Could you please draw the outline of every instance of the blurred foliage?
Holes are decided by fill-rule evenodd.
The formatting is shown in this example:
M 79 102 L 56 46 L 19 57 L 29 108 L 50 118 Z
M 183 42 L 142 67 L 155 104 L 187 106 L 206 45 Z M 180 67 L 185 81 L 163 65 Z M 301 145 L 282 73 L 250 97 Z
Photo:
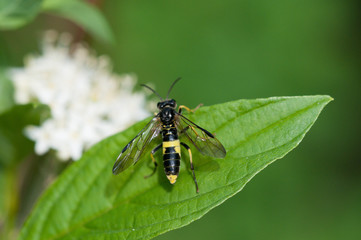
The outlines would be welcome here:
M 15 29 L 20 27 L 24 25 L 30 21 L 34 19 L 41 9 L 42 0 L 18 0 L 14 1 L 4 0 L 0 0 L 0 30 L 11 29 Z
M 35 159 L 39 162 L 34 162 L 34 143 L 24 136 L 24 128 L 29 125 L 37 125 L 49 116 L 50 112 L 47 106 L 37 104 L 19 105 L 14 105 L 13 86 L 7 75 L 7 71 L 16 65 L 23 65 L 24 57 L 37 49 L 37 39 L 32 39 L 23 30 L 28 28 L 32 32 L 34 27 L 48 17 L 42 14 L 38 17 L 39 13 L 50 13 L 70 20 L 82 27 L 97 39 L 109 44 L 113 43 L 113 36 L 110 28 L 101 12 L 88 2 L 77 0 L 67 0 L 63 1 L 55 0 L 20 0 L 14 1 L 0 0 L 0 30 L 4 30 L 0 34 L 0 185 L 0 239 L 12 239 L 16 237 L 19 226 L 27 215 L 35 200 L 48 183 L 50 176 L 59 172 L 65 165 L 55 164 L 46 157 Z M 14 34 L 26 44 L 19 46 L 17 41 L 8 44 L 7 34 Z M 41 161 L 47 167 L 48 174 L 41 173 Z M 19 53 L 29 46 L 28 53 Z M 18 62 L 13 60 L 18 58 Z
M 88 2 L 81 0 L 18 0 L 16 1 L 0 0 L 0 30 L 13 30 L 23 26 L 31 22 L 40 13 L 50 13 L 70 20 L 82 27 L 96 38 L 104 42 L 104 43 L 113 44 L 114 40 L 113 34 L 105 18 L 99 10 Z
M 43 5 L 43 9 L 48 12 L 55 15 L 63 17 L 72 21 L 78 24 L 86 30 L 90 34 L 104 43 L 114 44 L 114 37 L 112 31 L 109 26 L 106 20 L 99 10 L 94 6 L 82 0 L 45 0 Z
M 18 210 L 21 209 L 19 196 L 20 194 L 18 183 L 24 178 L 18 173 L 20 172 L 18 168 L 24 159 L 33 153 L 34 143 L 24 136 L 24 128 L 28 125 L 38 125 L 50 115 L 48 106 L 40 105 L 26 104 L 28 105 L 15 105 L 2 112 L 0 115 L 0 194 L 0 237 L 3 239 L 7 239 L 14 231 L 15 222 L 18 216 Z
M 137 74 L 141 82 L 153 82 L 163 96 L 172 80 L 179 76 L 184 77 L 171 94 L 178 102 L 192 107 L 201 102 L 206 105 L 238 99 L 288 95 L 329 94 L 335 98 L 301 146 L 280 162 L 269 167 L 239 194 L 194 223 L 184 228 L 165 234 L 157 239 L 219 239 L 223 238 L 236 239 L 360 239 L 361 186 L 360 137 L 360 55 L 359 43 L 361 39 L 358 21 L 360 14 L 358 1 L 318 0 L 295 1 L 277 0 L 273 1 L 229 0 L 217 2 L 187 0 L 179 2 L 156 1 L 104 0 L 101 8 L 115 33 L 117 44 L 113 46 L 95 41 L 90 43 L 98 52 L 110 55 L 114 62 L 116 72 L 133 72 Z M 79 29 L 68 23 L 47 15 L 43 15 L 17 31 L 0 32 L 0 64 L 13 65 L 22 65 L 24 56 L 29 53 L 36 52 L 39 37 L 44 29 L 50 28 L 77 33 Z M 86 35 L 84 40 L 91 40 Z
M 6 75 L 5 71 L 6 70 L 0 67 L 0 114 L 9 108 L 14 104 L 13 99 L 13 86 L 11 82 Z
M 4 112 L 0 115 L 0 165 L 7 165 L 12 164 L 16 161 L 19 161 L 29 154 L 33 152 L 34 146 L 33 142 L 24 136 L 24 128 L 29 125 L 38 125 L 48 117 L 50 116 L 50 112 L 48 107 L 44 105 L 38 105 L 29 104 L 25 105 L 16 105 L 8 110 Z

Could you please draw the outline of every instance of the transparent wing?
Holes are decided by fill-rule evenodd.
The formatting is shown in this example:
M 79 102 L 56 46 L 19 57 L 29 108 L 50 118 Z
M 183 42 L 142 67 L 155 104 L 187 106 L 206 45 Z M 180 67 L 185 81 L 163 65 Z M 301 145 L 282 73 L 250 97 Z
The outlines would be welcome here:
M 224 158 L 226 155 L 226 151 L 224 147 L 216 137 L 212 134 L 206 130 L 197 125 L 182 115 L 177 113 L 176 118 L 176 124 L 181 134 L 185 135 L 196 148 L 204 155 L 205 155 L 217 158 Z
M 126 169 L 130 166 L 138 162 L 144 151 L 147 146 L 151 141 L 153 139 L 159 134 L 160 130 L 160 121 L 158 116 L 155 116 L 149 123 L 127 144 L 119 155 L 113 167 L 113 174 L 117 175 L 118 174 Z

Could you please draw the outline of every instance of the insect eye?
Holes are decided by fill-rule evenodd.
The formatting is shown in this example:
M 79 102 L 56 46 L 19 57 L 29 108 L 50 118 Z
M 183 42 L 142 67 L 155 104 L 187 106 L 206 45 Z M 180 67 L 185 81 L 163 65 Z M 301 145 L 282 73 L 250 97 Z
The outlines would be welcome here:
M 171 106 L 174 107 L 176 106 L 176 103 L 174 99 L 173 98 L 170 102 Z

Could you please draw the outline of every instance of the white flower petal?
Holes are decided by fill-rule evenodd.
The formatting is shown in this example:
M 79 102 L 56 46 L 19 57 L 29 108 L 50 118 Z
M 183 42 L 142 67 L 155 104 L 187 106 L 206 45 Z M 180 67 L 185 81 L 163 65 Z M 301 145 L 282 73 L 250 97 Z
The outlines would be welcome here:
M 79 159 L 85 149 L 104 138 L 126 128 L 135 122 L 148 116 L 144 93 L 132 93 L 137 80 L 134 75 L 117 75 L 111 72 L 111 64 L 108 58 L 104 56 L 96 57 L 91 54 L 88 49 L 80 45 L 76 46 L 72 54 L 70 54 L 70 46 L 71 36 L 62 34 L 59 36 L 55 31 L 48 31 L 44 37 L 42 55 L 27 57 L 24 68 L 13 69 L 10 74 L 15 86 L 15 98 L 18 103 L 25 103 L 35 100 L 48 105 L 51 109 L 52 117 L 46 121 L 39 127 L 28 127 L 25 134 L 36 142 L 35 147 L 36 154 L 43 154 L 52 149 L 56 150 L 58 157 L 62 160 L 71 159 L 75 160 Z

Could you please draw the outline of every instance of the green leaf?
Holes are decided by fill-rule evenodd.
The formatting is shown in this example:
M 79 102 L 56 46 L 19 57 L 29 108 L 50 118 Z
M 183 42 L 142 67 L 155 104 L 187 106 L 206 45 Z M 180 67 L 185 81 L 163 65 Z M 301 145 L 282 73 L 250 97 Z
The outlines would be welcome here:
M 14 91 L 12 83 L 7 77 L 4 69 L 0 68 L 0 114 L 11 107 L 14 103 L 13 97 L 13 93 Z
M 19 28 L 35 18 L 39 11 L 41 7 L 42 0 L 0 0 L 0 30 L 6 30 Z
M 16 213 L 18 209 L 18 191 L 17 181 L 18 173 L 17 169 L 13 166 L 8 167 L 4 167 L 0 164 L 0 222 L 1 226 L 0 231 L 0 239 L 10 239 L 11 234 L 14 228 L 16 216 Z
M 102 14 L 97 8 L 90 4 L 86 2 L 79 0 L 45 0 L 43 6 L 43 10 L 55 15 L 61 16 L 74 22 L 82 27 L 96 38 L 99 40 L 109 43 L 114 43 L 114 37 L 112 31 L 105 18 Z
M 22 159 L 28 154 L 33 151 L 34 147 L 33 142 L 26 138 L 23 133 L 25 126 L 30 125 L 38 125 L 50 115 L 49 108 L 45 105 L 38 105 L 28 104 L 26 105 L 16 105 L 4 112 L 0 116 L 0 165 L 7 165 L 14 162 Z
M 183 159 L 179 176 L 174 186 L 169 183 L 161 167 L 157 170 L 157 175 L 147 179 L 142 178 L 152 172 L 152 165 L 149 154 L 141 162 L 116 176 L 111 174 L 114 161 L 121 150 L 150 119 L 143 121 L 123 132 L 108 138 L 94 146 L 83 155 L 82 159 L 68 168 L 41 198 L 22 230 L 20 239 L 44 240 L 49 239 L 149 239 L 167 231 L 184 226 L 197 219 L 241 190 L 250 179 L 272 162 L 284 156 L 299 144 L 303 137 L 313 124 L 324 107 L 332 99 L 328 96 L 307 96 L 303 97 L 280 97 L 252 100 L 242 100 L 201 108 L 195 113 L 189 115 L 196 123 L 215 133 L 227 150 L 226 159 L 214 159 L 200 155 L 193 147 L 193 160 L 200 191 L 197 195 L 189 166 L 187 153 L 183 152 Z M 159 164 L 161 164 L 161 155 L 156 155 Z

